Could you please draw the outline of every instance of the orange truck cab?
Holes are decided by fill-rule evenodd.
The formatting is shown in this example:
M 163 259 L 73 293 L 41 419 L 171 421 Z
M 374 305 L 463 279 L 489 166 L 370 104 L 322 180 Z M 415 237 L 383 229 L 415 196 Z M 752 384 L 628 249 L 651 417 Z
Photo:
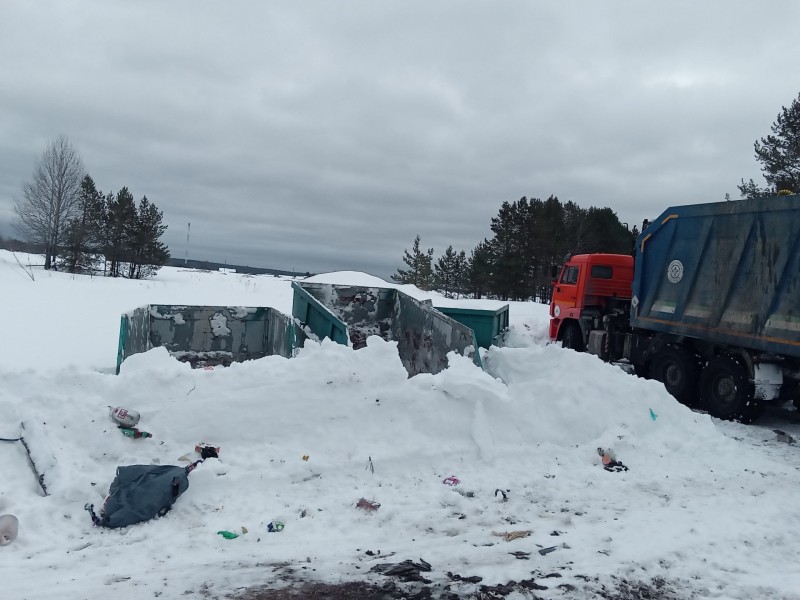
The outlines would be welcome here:
M 607 254 L 566 255 L 559 277 L 552 281 L 553 288 L 550 309 L 550 320 L 549 335 L 552 341 L 562 341 L 564 346 L 581 351 L 586 350 L 590 331 L 601 329 L 603 318 L 628 317 L 632 295 L 632 286 L 634 270 L 634 257 L 627 255 Z

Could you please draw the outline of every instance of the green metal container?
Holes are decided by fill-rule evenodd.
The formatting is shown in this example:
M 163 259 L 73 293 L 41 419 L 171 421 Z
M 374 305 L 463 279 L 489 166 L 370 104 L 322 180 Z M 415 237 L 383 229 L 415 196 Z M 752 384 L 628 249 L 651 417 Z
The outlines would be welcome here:
M 495 310 L 487 309 L 476 309 L 456 307 L 434 307 L 439 311 L 472 329 L 474 333 L 479 346 L 488 349 L 491 345 L 500 346 L 504 343 L 509 327 L 509 305 L 505 305 Z
M 179 360 L 190 363 L 193 367 L 204 366 L 227 365 L 277 354 L 288 358 L 293 356 L 298 343 L 304 336 L 291 318 L 270 307 L 242 307 L 163 305 L 147 305 L 133 310 L 121 316 L 117 363 L 117 374 L 123 361 L 132 354 L 144 352 L 156 347 L 164 347 Z
M 447 367 L 447 354 L 452 351 L 471 357 L 475 364 L 482 366 L 477 344 L 473 330 L 432 307 L 429 302 L 421 302 L 393 288 L 385 288 L 297 282 L 293 282 L 294 293 L 293 316 L 300 321 L 306 333 L 321 338 L 328 338 L 356 349 L 364 347 L 369 336 L 376 335 L 388 341 L 397 341 L 399 357 L 410 376 L 422 373 L 437 373 Z

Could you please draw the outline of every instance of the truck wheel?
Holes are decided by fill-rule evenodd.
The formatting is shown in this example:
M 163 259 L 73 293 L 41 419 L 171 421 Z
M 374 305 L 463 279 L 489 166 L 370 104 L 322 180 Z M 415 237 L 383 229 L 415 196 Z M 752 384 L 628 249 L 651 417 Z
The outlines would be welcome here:
M 711 415 L 724 420 L 735 420 L 745 423 L 749 423 L 759 414 L 761 406 L 754 398 L 754 386 L 749 380 L 746 368 L 739 359 L 732 356 L 722 355 L 714 358 L 708 363 L 703 371 L 700 382 L 701 394 L 705 407 Z
M 580 326 L 574 322 L 565 324 L 562 336 L 562 347 L 575 350 L 576 351 L 581 352 L 585 351 L 585 345 L 582 332 Z
M 649 378 L 662 382 L 668 392 L 680 402 L 691 407 L 698 404 L 698 392 L 697 383 L 700 372 L 699 363 L 691 352 L 681 346 L 667 345 L 654 357 L 649 374 Z

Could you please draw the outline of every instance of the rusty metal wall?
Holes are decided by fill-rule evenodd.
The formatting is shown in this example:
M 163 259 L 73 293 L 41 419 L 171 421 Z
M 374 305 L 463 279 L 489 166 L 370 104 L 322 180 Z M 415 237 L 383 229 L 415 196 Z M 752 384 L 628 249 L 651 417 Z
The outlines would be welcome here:
M 298 348 L 306 338 L 305 334 L 297 327 L 293 318 L 277 311 L 273 309 L 269 309 L 267 322 L 266 341 L 266 355 L 278 355 L 287 358 L 292 358 Z
M 398 352 L 405 368 L 411 376 L 421 373 L 436 373 L 447 368 L 447 354 L 452 351 L 471 357 L 477 365 L 481 366 L 480 358 L 473 330 L 466 326 L 443 314 L 428 304 L 419 301 L 398 291 L 395 301 L 395 317 L 392 323 L 392 338 L 398 342 Z
M 133 354 L 146 351 L 150 349 L 149 340 L 149 307 L 146 306 L 137 308 L 121 316 L 116 372 L 119 373 L 121 363 L 129 356 Z
M 431 306 L 429 301 L 419 301 L 393 288 L 388 288 L 295 282 L 295 296 L 305 294 L 305 300 L 301 307 L 314 300 L 326 308 L 313 313 L 319 320 L 329 313 L 328 319 L 346 323 L 348 344 L 356 350 L 365 346 L 367 337 L 377 335 L 388 341 L 397 341 L 400 359 L 410 376 L 422 373 L 436 373 L 447 367 L 446 355 L 451 351 L 467 354 L 480 366 L 480 359 L 472 329 L 446 316 Z M 318 337 L 332 337 L 326 333 L 335 328 L 327 323 L 304 323 Z M 294 311 L 296 318 L 303 319 L 302 315 Z M 341 339 L 331 338 L 344 344 Z
M 190 363 L 193 367 L 223 365 L 250 360 L 273 354 L 289 357 L 293 355 L 297 341 L 296 326 L 291 318 L 271 308 L 265 307 L 243 307 L 164 305 L 149 305 L 122 316 L 117 372 L 122 361 L 130 355 L 157 347 L 164 347 L 179 360 Z

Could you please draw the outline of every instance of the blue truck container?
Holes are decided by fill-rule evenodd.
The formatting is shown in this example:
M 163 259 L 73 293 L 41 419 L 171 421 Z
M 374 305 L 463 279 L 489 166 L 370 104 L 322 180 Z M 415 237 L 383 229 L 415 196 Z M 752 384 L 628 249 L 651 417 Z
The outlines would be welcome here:
M 800 196 L 779 196 L 774 198 L 670 207 L 643 232 L 637 243 L 630 325 L 655 331 L 701 338 L 709 342 L 763 352 L 800 358 Z
M 447 354 L 452 351 L 469 356 L 480 367 L 481 361 L 475 336 L 472 329 L 434 308 L 430 303 L 417 300 L 393 288 L 339 285 L 295 281 L 292 285 L 294 292 L 292 313 L 308 337 L 328 338 L 356 349 L 364 347 L 369 336 L 375 335 L 397 342 L 400 359 L 410 376 L 422 373 L 436 373 L 447 367 Z
M 670 393 L 688 404 L 704 408 L 714 416 L 748 422 L 754 419 L 765 401 L 800 400 L 800 195 L 670 207 L 648 226 L 637 240 L 630 312 L 630 331 L 626 336 L 624 356 L 644 375 L 663 382 Z

